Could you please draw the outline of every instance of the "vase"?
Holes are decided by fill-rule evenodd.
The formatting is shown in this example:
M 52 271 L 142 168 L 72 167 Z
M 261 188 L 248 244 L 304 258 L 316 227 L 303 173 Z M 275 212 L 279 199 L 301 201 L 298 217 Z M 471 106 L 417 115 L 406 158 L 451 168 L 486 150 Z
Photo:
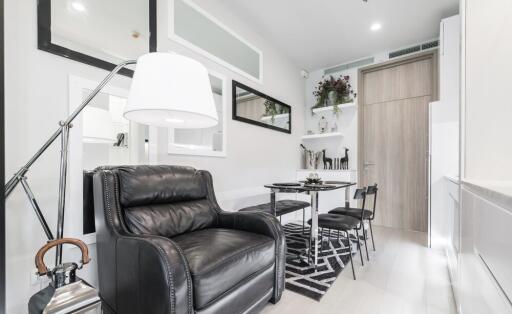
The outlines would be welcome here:
M 334 106 L 336 103 L 338 99 L 338 96 L 336 91 L 331 91 L 329 92 L 328 93 L 327 102 L 327 106 Z

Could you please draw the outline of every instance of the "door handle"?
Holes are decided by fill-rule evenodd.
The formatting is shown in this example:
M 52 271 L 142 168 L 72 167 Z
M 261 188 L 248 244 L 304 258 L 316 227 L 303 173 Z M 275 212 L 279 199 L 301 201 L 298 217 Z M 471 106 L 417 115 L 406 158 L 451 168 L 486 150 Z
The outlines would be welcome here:
M 373 166 L 375 166 L 375 163 L 373 163 L 365 162 L 364 165 L 364 167 Z

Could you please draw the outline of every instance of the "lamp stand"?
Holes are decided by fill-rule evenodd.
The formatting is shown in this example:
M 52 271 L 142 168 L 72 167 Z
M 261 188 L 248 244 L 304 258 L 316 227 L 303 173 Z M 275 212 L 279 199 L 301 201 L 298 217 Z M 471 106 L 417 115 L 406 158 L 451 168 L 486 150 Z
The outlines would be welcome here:
M 17 171 L 5 185 L 5 197 L 7 198 L 20 182 L 49 241 L 55 239 L 38 204 L 34 195 L 28 184 L 26 175 L 32 165 L 55 141 L 61 135 L 60 171 L 59 180 L 58 210 L 57 229 L 57 239 L 63 239 L 65 208 L 65 199 L 67 180 L 67 168 L 69 140 L 69 132 L 72 126 L 72 122 L 114 76 L 116 74 L 127 65 L 136 64 L 137 60 L 129 60 L 121 63 L 116 66 L 99 84 L 87 97 L 81 104 L 66 120 L 59 122 L 59 127 L 38 151 L 30 158 L 26 164 Z M 60 265 L 62 262 L 62 245 L 58 245 L 56 249 L 56 254 L 55 265 Z

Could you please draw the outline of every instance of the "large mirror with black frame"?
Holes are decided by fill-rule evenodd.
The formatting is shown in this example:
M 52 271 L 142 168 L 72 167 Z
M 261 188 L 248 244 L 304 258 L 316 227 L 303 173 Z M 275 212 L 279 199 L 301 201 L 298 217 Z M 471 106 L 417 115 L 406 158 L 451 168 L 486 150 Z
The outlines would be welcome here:
M 136 59 L 146 53 L 156 51 L 156 0 L 58 0 L 38 0 L 38 48 L 45 51 L 107 70 L 111 70 L 118 64 L 124 61 Z M 133 76 L 133 69 L 122 69 L 120 73 L 129 76 Z
M 287 133 L 291 133 L 291 107 L 286 104 L 249 87 L 237 81 L 233 81 L 232 86 L 232 100 L 233 104 L 232 113 L 232 118 L 236 120 Z

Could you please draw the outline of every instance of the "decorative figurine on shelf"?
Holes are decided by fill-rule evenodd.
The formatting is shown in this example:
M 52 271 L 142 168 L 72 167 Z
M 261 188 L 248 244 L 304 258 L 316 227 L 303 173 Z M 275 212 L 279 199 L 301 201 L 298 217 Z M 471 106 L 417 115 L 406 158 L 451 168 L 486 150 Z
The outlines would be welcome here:
M 321 179 L 317 173 L 310 173 L 306 179 L 305 180 L 305 184 L 322 184 L 322 183 Z
M 318 167 L 320 159 L 322 152 L 315 152 L 311 150 L 308 150 L 303 144 L 299 144 L 303 152 L 304 156 L 303 161 L 304 159 L 305 169 L 318 169 Z
M 319 124 L 319 131 L 320 133 L 324 133 L 326 132 L 328 127 L 328 123 L 325 117 L 323 115 L 320 120 L 318 126 Z
M 345 148 L 345 155 L 344 157 L 340 159 L 341 165 L 341 169 L 349 169 L 349 164 L 348 166 L 349 160 L 348 153 L 349 149 L 347 148 Z
M 333 162 L 332 158 L 330 158 L 326 157 L 326 149 L 323 149 L 322 151 L 323 159 L 324 169 L 333 169 L 332 166 L 332 162 Z

